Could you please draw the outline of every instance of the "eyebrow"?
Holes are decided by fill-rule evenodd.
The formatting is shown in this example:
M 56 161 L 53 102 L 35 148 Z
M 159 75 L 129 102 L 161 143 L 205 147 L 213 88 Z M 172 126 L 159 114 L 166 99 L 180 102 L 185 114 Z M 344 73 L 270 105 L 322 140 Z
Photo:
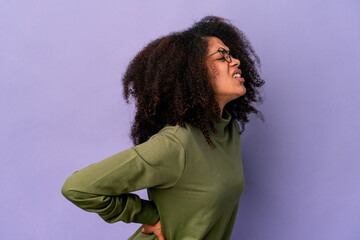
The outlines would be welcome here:
M 218 46 L 218 50 L 220 48 L 226 49 L 224 50 L 229 51 L 231 50 L 226 48 L 228 47 L 221 46 L 219 48 Z

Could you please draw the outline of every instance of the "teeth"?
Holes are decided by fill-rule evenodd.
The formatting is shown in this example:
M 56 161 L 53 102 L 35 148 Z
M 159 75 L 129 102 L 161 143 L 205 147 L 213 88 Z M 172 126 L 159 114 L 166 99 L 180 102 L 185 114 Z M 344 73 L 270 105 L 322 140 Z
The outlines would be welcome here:
M 239 74 L 235 74 L 234 73 L 233 78 L 240 78 L 242 76 Z

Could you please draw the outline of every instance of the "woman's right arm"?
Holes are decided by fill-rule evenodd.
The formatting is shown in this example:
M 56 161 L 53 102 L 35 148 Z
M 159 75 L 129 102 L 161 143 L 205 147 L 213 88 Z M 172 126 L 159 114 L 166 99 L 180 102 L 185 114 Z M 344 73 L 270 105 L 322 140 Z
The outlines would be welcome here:
M 163 188 L 167 188 L 175 185 L 180 178 L 184 169 L 185 159 L 185 151 L 180 141 L 173 134 L 156 134 L 146 142 L 116 154 L 76 172 L 67 179 L 62 188 L 62 192 L 65 197 L 79 207 L 87 211 L 97 213 L 106 221 L 112 223 L 117 221 L 132 222 L 140 223 L 150 225 L 154 225 L 159 219 L 156 207 L 153 202 L 141 199 L 137 195 L 129 193 L 138 190 L 152 187 Z

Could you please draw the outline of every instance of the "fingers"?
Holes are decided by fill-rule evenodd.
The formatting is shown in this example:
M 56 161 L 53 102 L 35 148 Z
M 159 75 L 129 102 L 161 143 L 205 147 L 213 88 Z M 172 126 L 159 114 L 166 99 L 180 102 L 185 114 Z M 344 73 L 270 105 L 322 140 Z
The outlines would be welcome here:
M 142 224 L 144 225 L 142 225 L 143 227 L 141 231 L 144 234 L 153 234 L 154 232 L 155 236 L 157 234 L 162 234 L 162 232 L 161 228 L 156 227 L 147 225 Z
M 162 230 L 160 229 L 155 229 L 154 233 L 157 237 L 159 240 L 165 240 L 164 235 L 163 237 Z
M 146 234 L 152 234 L 153 232 L 153 231 L 150 226 L 145 226 L 147 225 L 144 226 L 143 224 L 143 227 L 141 231 L 141 233 Z
M 143 228 L 142 230 L 141 228 L 141 233 L 146 234 L 153 234 L 153 231 L 152 231 L 147 228 Z
M 141 231 L 144 234 L 155 234 L 159 240 L 165 240 L 165 239 L 162 232 L 161 225 L 160 221 L 157 222 L 157 223 L 152 226 L 144 224 L 142 225 L 143 227 Z

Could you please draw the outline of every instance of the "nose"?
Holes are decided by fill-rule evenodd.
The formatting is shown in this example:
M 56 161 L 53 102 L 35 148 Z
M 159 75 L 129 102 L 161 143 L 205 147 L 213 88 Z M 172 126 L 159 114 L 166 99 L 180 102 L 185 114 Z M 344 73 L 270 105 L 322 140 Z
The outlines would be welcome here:
M 236 58 L 232 57 L 231 59 L 232 61 L 230 63 L 231 66 L 234 66 L 239 67 L 240 65 L 240 60 L 239 60 Z

